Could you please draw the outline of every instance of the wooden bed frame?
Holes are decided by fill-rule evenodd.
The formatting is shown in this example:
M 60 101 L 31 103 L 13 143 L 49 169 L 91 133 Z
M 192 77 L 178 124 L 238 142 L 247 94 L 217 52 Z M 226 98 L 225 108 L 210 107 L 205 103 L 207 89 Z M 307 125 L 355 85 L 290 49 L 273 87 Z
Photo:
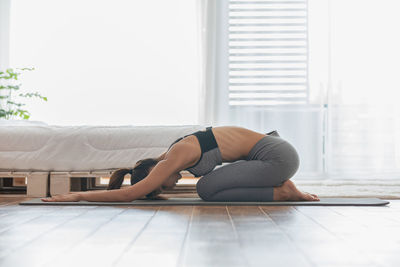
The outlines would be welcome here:
M 27 181 L 26 186 L 26 197 L 45 197 L 50 195 L 65 194 L 74 191 L 81 191 L 83 187 L 88 188 L 92 188 L 104 189 L 105 185 L 100 182 L 100 178 L 108 178 L 114 170 L 102 170 L 100 171 L 84 171 L 58 172 L 60 171 L 52 172 L 41 172 L 29 171 L 25 172 L 19 171 L 0 171 L 0 188 L 3 188 L 3 178 L 26 178 Z M 182 171 L 183 180 L 186 180 L 185 183 L 179 184 L 165 193 L 196 193 L 195 184 L 198 180 L 193 175 L 186 171 Z M 93 178 L 91 179 L 80 179 L 78 178 Z

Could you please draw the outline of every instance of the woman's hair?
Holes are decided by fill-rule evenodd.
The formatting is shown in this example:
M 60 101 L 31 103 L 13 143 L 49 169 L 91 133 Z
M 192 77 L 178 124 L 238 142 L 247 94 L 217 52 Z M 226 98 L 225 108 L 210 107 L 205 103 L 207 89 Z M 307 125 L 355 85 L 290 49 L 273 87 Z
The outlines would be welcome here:
M 119 189 L 123 183 L 125 175 L 129 173 L 131 174 L 131 186 L 142 180 L 150 173 L 150 168 L 155 166 L 160 160 L 156 158 L 147 158 L 137 161 L 133 169 L 125 168 L 119 169 L 113 172 L 110 178 L 109 184 L 107 190 Z M 157 189 L 146 195 L 147 198 L 154 198 L 161 193 L 161 190 Z

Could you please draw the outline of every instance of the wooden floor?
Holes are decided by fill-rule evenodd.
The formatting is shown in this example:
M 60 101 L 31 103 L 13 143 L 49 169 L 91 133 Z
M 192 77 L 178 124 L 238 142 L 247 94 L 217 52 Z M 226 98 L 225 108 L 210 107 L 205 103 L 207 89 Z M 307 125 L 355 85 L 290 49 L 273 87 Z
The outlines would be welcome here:
M 391 200 L 390 206 L 380 207 L 280 207 L 246 206 L 165 206 L 161 207 L 91 206 L 19 206 L 17 203 L 30 198 L 0 197 L 0 267 L 39 266 L 74 266 L 139 266 L 269 266 L 273 267 L 284 266 L 296 267 L 309 266 L 400 266 L 400 200 Z

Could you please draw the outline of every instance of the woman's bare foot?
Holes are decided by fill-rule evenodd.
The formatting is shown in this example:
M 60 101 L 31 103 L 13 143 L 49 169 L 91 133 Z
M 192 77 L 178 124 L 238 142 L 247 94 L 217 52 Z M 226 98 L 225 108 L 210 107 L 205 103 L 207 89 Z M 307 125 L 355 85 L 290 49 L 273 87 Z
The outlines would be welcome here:
M 319 199 L 317 195 L 308 193 L 306 192 L 302 192 L 296 188 L 295 184 L 292 181 L 288 180 L 281 184 L 283 185 L 278 187 L 274 187 L 274 201 L 294 201 L 298 200 L 307 201 L 319 201 Z

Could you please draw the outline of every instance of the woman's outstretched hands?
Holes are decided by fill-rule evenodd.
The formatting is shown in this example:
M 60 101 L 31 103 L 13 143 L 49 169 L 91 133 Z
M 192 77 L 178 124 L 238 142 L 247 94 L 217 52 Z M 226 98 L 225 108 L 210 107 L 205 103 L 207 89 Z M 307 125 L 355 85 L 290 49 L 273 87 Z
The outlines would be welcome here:
M 75 193 L 71 193 L 67 194 L 63 194 L 54 196 L 47 198 L 42 198 L 40 199 L 44 202 L 75 202 L 80 201 L 80 197 L 79 194 Z

